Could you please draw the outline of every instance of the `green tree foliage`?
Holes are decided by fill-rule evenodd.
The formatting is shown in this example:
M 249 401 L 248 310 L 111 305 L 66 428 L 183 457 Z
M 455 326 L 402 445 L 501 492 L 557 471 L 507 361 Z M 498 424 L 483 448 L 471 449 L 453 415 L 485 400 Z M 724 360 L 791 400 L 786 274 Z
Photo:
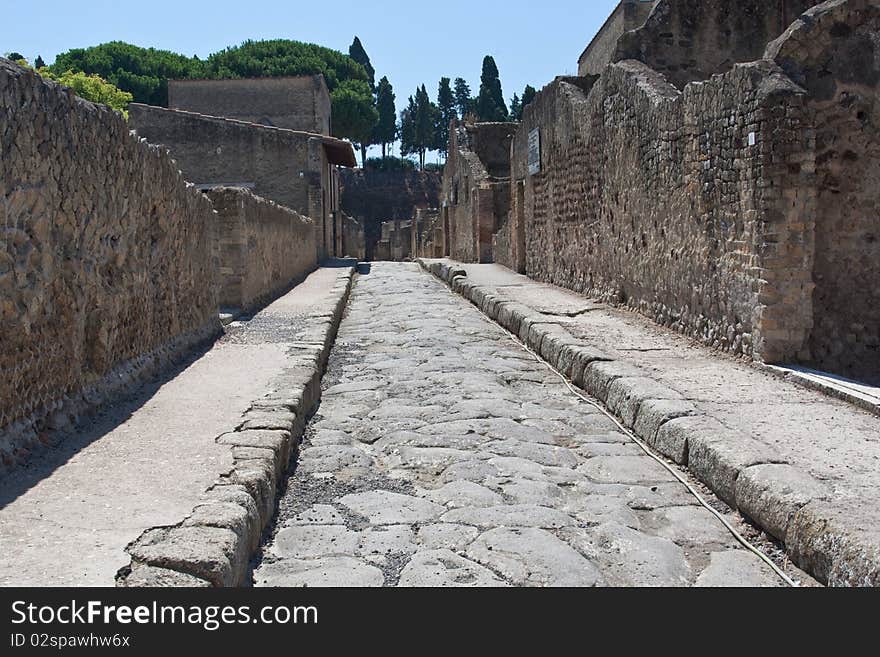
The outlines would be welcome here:
M 288 40 L 247 41 L 239 46 L 229 48 L 209 56 L 205 63 L 208 78 L 272 77 L 323 74 L 331 93 L 342 83 L 349 80 L 361 80 L 369 84 L 370 78 L 366 70 L 351 58 L 337 51 L 317 45 Z
M 38 69 L 46 68 L 46 65 L 42 57 L 38 55 L 34 62 L 34 66 L 37 70 Z
M 89 101 L 106 105 L 113 109 L 121 112 L 127 117 L 127 107 L 132 101 L 132 94 L 123 91 L 96 75 L 91 75 L 81 72 L 68 71 L 59 75 L 53 72 L 50 68 L 44 66 L 34 70 L 42 77 L 59 83 L 71 89 L 78 96 Z M 33 68 L 22 58 L 19 62 L 28 68 Z
M 26 58 L 21 54 L 17 52 L 13 51 L 6 54 L 6 58 L 10 60 L 15 62 L 26 61 Z
M 123 91 L 96 75 L 91 75 L 81 72 L 68 71 L 60 75 L 52 74 L 47 67 L 37 70 L 45 77 L 50 77 L 61 84 L 70 88 L 80 97 L 93 102 L 103 104 L 123 113 L 127 117 L 127 108 L 134 98 L 131 93 Z
M 513 121 L 520 121 L 522 117 L 522 103 L 520 98 L 518 94 L 514 94 L 510 104 L 510 119 Z
M 521 100 L 523 110 L 532 102 L 533 102 L 537 94 L 536 89 L 530 85 L 526 85 Z
M 510 115 L 511 120 L 516 121 L 521 121 L 525 107 L 529 105 L 534 99 L 537 93 L 537 91 L 530 85 L 526 85 L 521 98 L 515 93 L 511 102 Z
M 356 35 L 353 42 L 349 49 L 349 57 L 362 66 L 368 74 L 369 80 L 371 87 L 375 87 L 375 70 L 371 63 L 370 59 L 363 46 L 359 38 Z
M 382 145 L 382 157 L 386 157 L 387 144 L 394 142 L 397 137 L 397 119 L 395 103 L 396 98 L 392 86 L 387 77 L 383 77 L 379 82 L 377 89 L 377 100 L 378 122 L 373 134 L 373 142 Z
M 429 98 L 426 88 L 423 84 L 416 92 L 415 96 L 409 96 L 407 107 L 401 113 L 400 135 L 401 139 L 401 152 L 405 155 L 418 155 L 420 169 L 424 170 L 426 153 L 429 149 L 436 148 L 436 126 L 439 113 L 439 109 Z
M 454 95 L 456 107 L 460 118 L 463 119 L 469 114 L 473 113 L 474 101 L 472 97 L 470 88 L 466 81 L 462 78 L 456 78 L 454 82 Z
M 451 122 L 457 118 L 456 103 L 455 97 L 450 84 L 450 78 L 444 76 L 440 81 L 438 91 L 437 103 L 438 113 L 438 121 L 436 127 L 436 143 L 437 149 L 446 155 L 448 147 L 449 137 L 449 127 Z
M 80 71 L 98 76 L 122 90 L 131 93 L 135 101 L 153 105 L 167 106 L 167 80 L 206 76 L 202 63 L 196 59 L 167 51 L 140 47 L 116 41 L 89 48 L 71 50 L 58 56 L 50 69 L 57 74 L 69 71 Z
M 347 138 L 359 145 L 362 155 L 362 163 L 366 162 L 366 150 L 372 139 L 373 132 L 379 120 L 379 116 L 375 106 L 373 95 L 368 83 L 362 80 L 349 80 L 340 84 L 332 93 L 333 131 L 336 136 Z
M 506 121 L 508 117 L 508 111 L 503 96 L 498 69 L 493 57 L 487 55 L 484 59 L 483 63 L 480 89 L 477 101 L 476 112 L 480 121 L 489 122 Z

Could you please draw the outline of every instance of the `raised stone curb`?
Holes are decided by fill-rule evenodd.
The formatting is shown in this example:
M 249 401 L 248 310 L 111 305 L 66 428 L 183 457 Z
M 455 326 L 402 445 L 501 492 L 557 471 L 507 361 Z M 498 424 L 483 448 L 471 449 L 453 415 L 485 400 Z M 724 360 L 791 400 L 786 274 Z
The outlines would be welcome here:
M 781 541 L 795 564 L 828 585 L 861 586 L 880 586 L 880 537 L 853 529 L 830 499 L 827 488 L 808 473 L 794 468 L 755 439 L 706 415 L 701 415 L 680 393 L 652 379 L 649 373 L 633 364 L 611 358 L 570 335 L 561 323 L 528 307 L 501 297 L 497 289 L 476 285 L 467 278 L 466 270 L 450 262 L 418 260 L 419 264 L 521 340 L 584 391 L 603 402 L 629 428 L 661 454 L 687 468 L 724 501 Z
M 321 380 L 351 289 L 355 267 L 341 267 L 328 298 L 328 311 L 309 316 L 297 342 L 289 347 L 287 366 L 272 382 L 266 394 L 253 402 L 239 424 L 217 438 L 218 443 L 232 447 L 233 467 L 206 492 L 204 499 L 188 517 L 175 526 L 149 529 L 127 547 L 132 563 L 118 572 L 116 585 L 126 587 L 232 587 L 244 584 L 249 571 L 249 562 L 274 514 L 278 489 L 296 452 L 309 418 L 320 402 Z

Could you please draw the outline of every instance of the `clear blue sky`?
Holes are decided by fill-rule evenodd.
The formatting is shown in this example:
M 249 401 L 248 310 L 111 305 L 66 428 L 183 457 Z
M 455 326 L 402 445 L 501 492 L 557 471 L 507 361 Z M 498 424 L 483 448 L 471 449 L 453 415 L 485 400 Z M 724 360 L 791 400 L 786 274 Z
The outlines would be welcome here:
M 149 0 L 142 2 L 111 0 L 62 1 L 58 0 L 4 0 L 4 19 L 0 24 L 0 52 L 19 51 L 32 61 L 39 54 L 50 64 L 58 53 L 116 39 L 202 57 L 248 39 L 287 38 L 320 44 L 345 52 L 356 34 L 360 37 L 380 77 L 386 74 L 396 90 L 398 111 L 419 84 L 425 83 L 434 98 L 440 77 L 464 77 L 477 91 L 483 55 L 493 54 L 499 68 L 506 100 L 529 84 L 539 89 L 558 75 L 575 74 L 579 55 L 613 9 L 617 0 L 582 0 L 432 1 L 417 0 L 380 2 L 336 0 L 322 2 L 215 0 Z

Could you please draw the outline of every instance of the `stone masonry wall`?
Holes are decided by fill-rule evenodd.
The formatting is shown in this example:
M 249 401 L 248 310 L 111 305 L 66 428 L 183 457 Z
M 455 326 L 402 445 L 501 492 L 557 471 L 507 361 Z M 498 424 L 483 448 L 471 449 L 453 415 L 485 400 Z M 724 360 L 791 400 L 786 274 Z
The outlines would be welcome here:
M 617 6 L 580 57 L 578 63 L 578 76 L 599 75 L 607 65 L 614 60 L 618 39 L 626 32 L 642 26 L 659 0 L 622 0 Z
M 670 82 L 680 89 L 689 82 L 707 79 L 712 75 L 729 71 L 735 63 L 750 62 L 761 58 L 766 44 L 780 35 L 801 13 L 820 2 L 815 0 L 660 0 L 643 26 L 622 35 L 611 61 L 636 59 L 665 75 Z
M 308 276 L 317 266 L 314 221 L 289 209 L 240 189 L 218 188 L 207 193 L 217 213 L 217 236 L 219 259 L 220 303 L 222 307 L 252 311 L 272 300 Z
M 379 259 L 376 253 L 376 245 L 381 240 L 382 222 L 411 219 L 418 208 L 438 207 L 441 187 L 440 175 L 436 172 L 402 171 L 382 171 L 369 168 L 365 169 L 340 169 L 341 187 L 341 207 L 344 212 L 359 221 L 363 226 L 365 234 L 365 260 Z
M 176 80 L 168 82 L 169 108 L 183 110 L 206 115 L 227 117 L 253 123 L 298 131 L 329 135 L 331 127 L 331 104 L 329 92 L 322 75 L 309 76 L 212 80 Z
M 310 162 L 310 134 L 278 129 L 216 117 L 137 104 L 132 104 L 129 111 L 131 127 L 151 143 L 167 147 L 188 180 L 196 184 L 217 186 L 251 184 L 253 193 L 310 216 L 310 186 L 316 187 L 319 195 L 321 188 L 321 164 Z
M 522 261 L 525 274 L 634 308 L 657 321 L 721 349 L 775 361 L 802 356 L 812 323 L 812 252 L 814 204 L 814 135 L 802 92 L 771 62 L 737 66 L 729 73 L 679 91 L 641 62 L 629 61 L 611 65 L 600 78 L 561 79 L 548 86 L 527 109 L 513 145 L 513 186 L 523 185 L 522 199 L 514 202 L 512 233 L 522 232 L 522 254 L 513 246 L 507 261 Z M 541 173 L 528 175 L 528 134 L 534 127 L 541 130 Z
M 817 211 L 816 215 L 814 280 L 817 286 L 813 298 L 814 326 L 810 337 L 811 364 L 825 370 L 880 384 L 880 206 L 880 56 L 880 2 L 863 0 L 836 0 L 813 8 L 767 49 L 767 57 L 776 61 L 794 81 L 809 91 L 808 106 L 815 114 L 816 138 Z
M 442 198 L 449 220 L 448 250 L 451 257 L 464 262 L 494 262 L 493 237 L 506 220 L 510 204 L 510 144 L 517 127 L 516 123 L 487 123 L 469 124 L 457 124 L 450 132 L 449 156 L 444 170 Z
M 65 426 L 68 416 L 94 404 L 135 371 L 160 355 L 178 352 L 219 331 L 213 228 L 214 216 L 210 202 L 185 181 L 168 154 L 132 136 L 123 116 L 75 97 L 72 92 L 0 58 L 0 373 L 0 457 L 6 466 L 24 456 L 46 428 Z

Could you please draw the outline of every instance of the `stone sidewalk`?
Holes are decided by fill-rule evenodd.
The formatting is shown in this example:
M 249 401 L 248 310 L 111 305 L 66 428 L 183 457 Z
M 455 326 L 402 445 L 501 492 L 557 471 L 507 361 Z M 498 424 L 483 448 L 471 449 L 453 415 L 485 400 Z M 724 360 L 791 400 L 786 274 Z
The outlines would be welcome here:
M 780 586 L 784 582 L 766 564 L 740 546 L 719 521 L 667 471 L 647 455 L 604 414 L 580 399 L 547 367 L 510 339 L 509 335 L 414 264 L 376 263 L 369 274 L 359 276 L 329 361 L 321 405 L 305 433 L 296 467 L 281 501 L 277 521 L 253 574 L 257 586 Z
M 784 543 L 792 560 L 827 584 L 880 586 L 880 418 L 852 405 L 802 387 L 698 345 L 635 314 L 601 305 L 569 291 L 534 281 L 496 265 L 464 265 L 447 260 L 425 260 L 421 263 L 543 356 L 585 390 L 603 401 L 661 453 L 686 466 L 723 499 Z
M 241 426 L 254 401 L 272 393 L 294 360 L 291 351 L 307 352 L 312 377 L 319 364 L 316 354 L 327 354 L 348 292 L 353 269 L 345 266 L 319 269 L 298 286 L 249 321 L 233 323 L 223 338 L 179 371 L 143 389 L 125 403 L 112 406 L 94 424 L 63 439 L 59 447 L 37 455 L 30 466 L 18 468 L 0 481 L 0 586 L 114 586 L 117 572 L 131 562 L 126 547 L 150 528 L 174 525 L 193 513 L 193 509 L 206 499 L 206 491 L 236 470 L 235 444 L 217 439 Z M 179 578 L 169 583 L 206 584 L 203 580 Z M 144 576 L 137 583 L 157 584 Z M 204 546 L 189 545 L 196 553 Z

